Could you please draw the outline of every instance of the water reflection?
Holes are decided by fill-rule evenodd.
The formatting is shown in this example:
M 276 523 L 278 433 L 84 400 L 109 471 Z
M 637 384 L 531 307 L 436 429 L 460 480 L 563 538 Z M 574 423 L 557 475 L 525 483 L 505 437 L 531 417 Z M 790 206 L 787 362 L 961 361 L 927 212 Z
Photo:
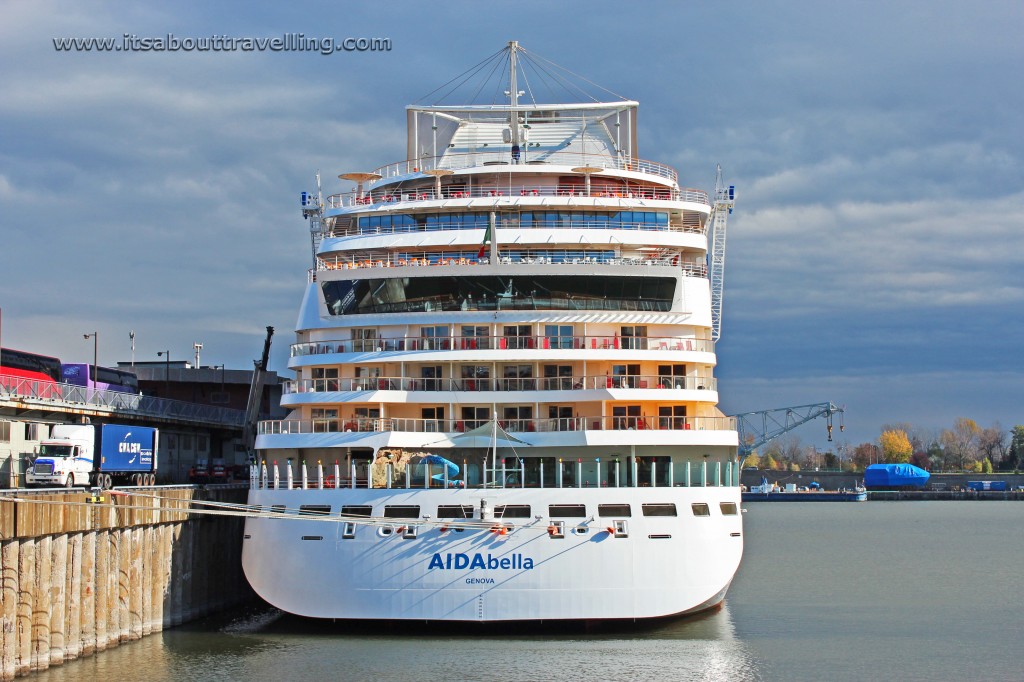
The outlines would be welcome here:
M 209 621 L 170 631 L 41 673 L 36 679 L 51 682 L 78 680 L 89 676 L 106 679 L 130 678 L 153 680 L 244 680 L 275 682 L 285 679 L 382 679 L 421 682 L 425 679 L 496 680 L 530 679 L 735 680 L 761 680 L 749 648 L 737 638 L 727 605 L 717 612 L 689 619 L 663 621 L 650 625 L 605 627 L 598 631 L 579 629 L 567 632 L 557 625 L 544 626 L 540 632 L 522 627 L 511 631 L 475 625 L 429 631 L 421 624 L 397 628 L 384 624 L 342 624 L 294 618 L 269 608 L 241 614 L 226 622 Z

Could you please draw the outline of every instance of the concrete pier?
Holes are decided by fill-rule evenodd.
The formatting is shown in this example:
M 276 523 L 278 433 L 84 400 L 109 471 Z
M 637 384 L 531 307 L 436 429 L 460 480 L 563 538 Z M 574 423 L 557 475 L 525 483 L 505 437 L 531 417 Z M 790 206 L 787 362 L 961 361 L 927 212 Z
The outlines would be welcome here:
M 102 501 L 87 502 L 91 493 L 28 493 L 9 491 L 2 494 L 36 502 L 0 501 L 0 682 L 129 642 L 250 599 L 252 595 L 240 567 L 243 518 L 222 516 L 192 516 L 177 510 L 189 508 L 193 501 L 244 502 L 247 491 L 239 488 L 198 489 L 186 486 L 124 490 L 139 495 L 113 496 L 105 491 Z M 159 500 L 144 496 L 158 494 Z

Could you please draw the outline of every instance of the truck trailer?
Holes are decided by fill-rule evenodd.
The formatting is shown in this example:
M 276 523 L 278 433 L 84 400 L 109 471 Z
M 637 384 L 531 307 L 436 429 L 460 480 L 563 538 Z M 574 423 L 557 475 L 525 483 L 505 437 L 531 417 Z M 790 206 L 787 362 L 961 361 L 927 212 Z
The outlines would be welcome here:
M 26 485 L 53 487 L 93 486 L 107 488 L 117 485 L 155 485 L 158 460 L 157 454 L 159 437 L 158 428 L 110 424 L 99 425 L 54 425 L 50 438 L 41 442 L 39 454 L 26 473 Z

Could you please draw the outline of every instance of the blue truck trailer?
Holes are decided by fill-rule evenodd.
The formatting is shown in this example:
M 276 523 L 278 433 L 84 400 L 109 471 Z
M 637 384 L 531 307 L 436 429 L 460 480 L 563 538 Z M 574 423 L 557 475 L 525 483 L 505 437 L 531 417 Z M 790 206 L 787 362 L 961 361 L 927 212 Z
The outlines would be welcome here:
M 91 485 L 107 488 L 117 485 L 154 485 L 157 471 L 159 433 L 157 428 L 132 425 L 103 424 L 105 425 L 54 425 L 50 438 L 41 442 L 39 455 L 26 473 L 27 486 L 53 486 L 70 487 L 78 485 Z

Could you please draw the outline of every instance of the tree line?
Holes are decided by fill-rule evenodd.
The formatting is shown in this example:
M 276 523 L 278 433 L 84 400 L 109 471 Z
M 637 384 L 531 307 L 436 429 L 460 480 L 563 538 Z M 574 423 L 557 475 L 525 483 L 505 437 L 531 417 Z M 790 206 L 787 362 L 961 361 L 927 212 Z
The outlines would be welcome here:
M 1024 467 L 1024 425 L 1018 425 L 1007 431 L 998 422 L 984 429 L 973 420 L 962 417 L 956 419 L 950 429 L 932 430 L 922 429 L 906 423 L 884 424 L 878 440 L 854 445 L 845 442 L 837 443 L 833 450 L 822 452 L 813 446 L 803 446 L 797 436 L 791 434 L 774 440 L 746 457 L 742 466 L 766 469 L 795 471 L 806 469 L 844 470 L 858 473 L 874 463 L 910 463 L 932 472 L 960 472 L 991 473 L 995 471 L 1018 471 Z

